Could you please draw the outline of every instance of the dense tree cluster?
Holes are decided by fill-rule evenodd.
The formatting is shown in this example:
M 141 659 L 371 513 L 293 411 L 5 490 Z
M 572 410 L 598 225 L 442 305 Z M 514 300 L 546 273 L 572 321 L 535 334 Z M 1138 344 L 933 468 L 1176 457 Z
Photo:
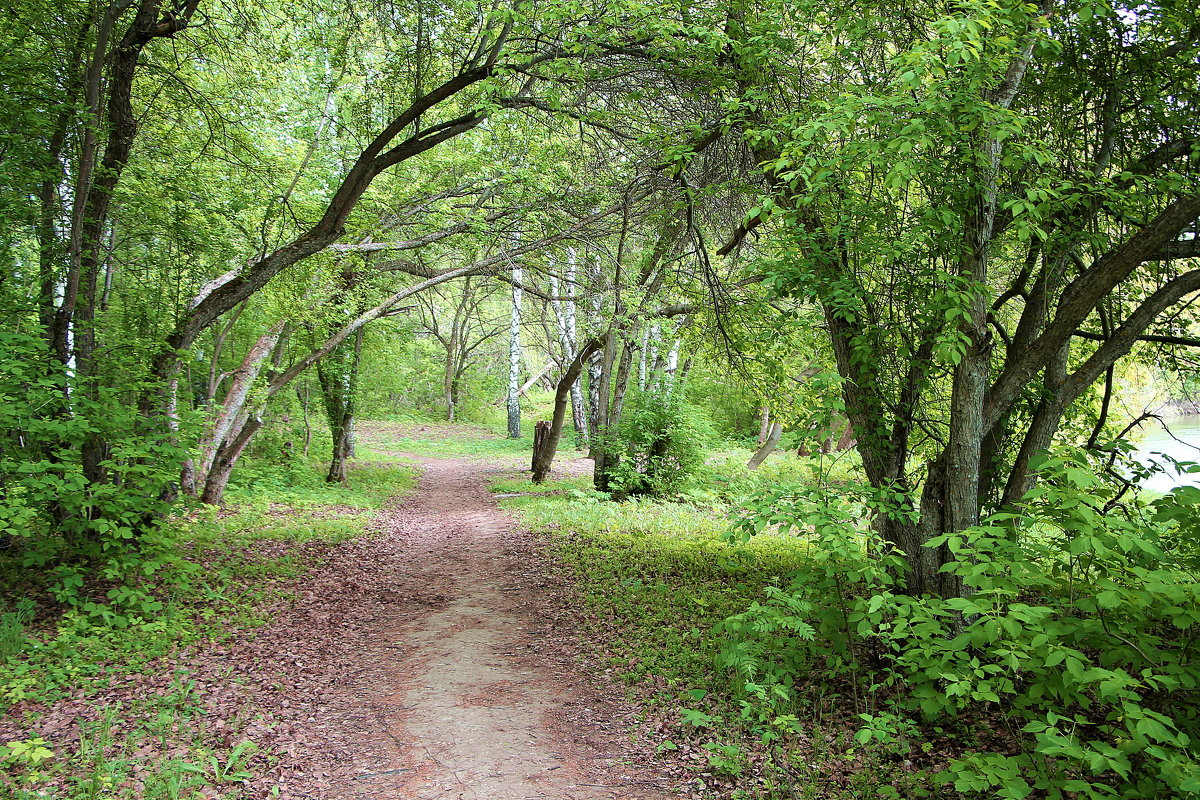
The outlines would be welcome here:
M 553 411 L 533 458 L 535 480 L 545 479 L 568 424 L 595 462 L 595 487 L 616 497 L 678 489 L 677 478 L 702 459 L 678 424 L 687 376 L 725 379 L 762 411 L 764 458 L 786 425 L 827 448 L 855 440 L 862 467 L 861 512 L 898 560 L 862 579 L 887 595 L 957 603 L 948 638 L 988 609 L 964 603 L 981 590 L 961 537 L 1002 516 L 1051 514 L 1037 503 L 1064 485 L 1049 456 L 1067 444 L 1115 459 L 1113 399 L 1121 362 L 1132 353 L 1193 347 L 1191 305 L 1200 287 L 1200 24 L 1188 2 L 917 0 L 831 6 L 806 0 L 679 2 L 352 3 L 41 2 L 17 2 L 0 23 L 0 398 L 0 533 L 51 572 L 68 598 L 104 563 L 118 575 L 184 497 L 219 504 L 241 456 L 256 446 L 307 455 L 314 428 L 329 429 L 329 481 L 345 481 L 360 409 L 393 413 L 418 402 L 456 420 L 481 403 L 506 403 L 510 435 L 521 436 L 521 395 L 538 384 L 553 392 Z M 1173 758 L 1141 751 L 1169 782 L 1200 781 Z M 1160 641 L 1163 659 L 1187 660 L 1186 649 Z M 1195 723 L 1191 710 L 1170 725 L 1178 733 Z M 1164 692 L 1196 690 L 1177 675 Z M 1096 507 L 1111 512 L 1123 490 Z

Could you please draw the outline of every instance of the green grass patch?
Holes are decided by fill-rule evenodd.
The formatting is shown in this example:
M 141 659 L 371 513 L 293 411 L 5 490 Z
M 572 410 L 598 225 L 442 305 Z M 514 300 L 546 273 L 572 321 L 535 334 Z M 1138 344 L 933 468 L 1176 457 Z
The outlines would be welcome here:
M 227 503 L 230 507 L 259 506 L 277 504 L 297 508 L 308 508 L 326 506 L 343 506 L 368 510 L 379 509 L 389 498 L 409 492 L 415 485 L 417 473 L 413 467 L 396 464 L 395 458 L 368 451 L 351 466 L 348 484 L 327 483 L 323 478 L 325 463 L 321 462 L 288 466 L 257 462 L 251 462 L 237 472 L 227 492 Z
M 666 687 L 664 702 L 692 701 L 691 691 L 730 685 L 726 676 L 717 674 L 713 661 L 719 645 L 712 626 L 762 598 L 765 587 L 782 583 L 805 556 L 797 540 L 763 535 L 742 546 L 721 540 L 728 526 L 722 508 L 644 500 L 617 503 L 601 499 L 586 491 L 591 482 L 586 477 L 558 481 L 538 487 L 523 479 L 505 478 L 493 484 L 493 491 L 512 493 L 550 489 L 559 494 L 518 496 L 501 500 L 503 507 L 518 511 L 529 526 L 548 535 L 556 558 L 568 569 L 584 610 L 585 639 L 594 642 L 600 656 L 629 684 L 649 680 Z
M 541 495 L 570 494 L 577 497 L 590 495 L 592 483 L 591 476 L 579 475 L 553 478 L 541 484 L 533 484 L 528 477 L 520 476 L 507 477 L 494 480 L 490 486 L 492 492 L 500 494 Z
M 364 430 L 364 442 L 370 450 L 388 457 L 390 453 L 400 452 L 435 458 L 476 457 L 530 457 L 532 453 L 532 435 L 535 418 L 527 417 L 523 420 L 521 439 L 508 439 L 504 425 L 487 426 L 469 423 L 448 423 L 444 422 L 419 424 L 372 423 L 369 431 Z M 573 448 L 573 432 L 567 429 L 559 446 L 559 458 L 573 458 L 581 454 Z
M 239 784 L 250 776 L 248 761 L 258 749 L 246 739 L 230 747 L 213 747 L 212 722 L 206 718 L 195 684 L 179 672 L 166 690 L 105 707 L 96 719 L 80 722 L 78 745 L 67 765 L 46 740 L 37 737 L 0 746 L 1 762 L 11 773 L 21 771 L 20 777 L 6 786 L 13 800 L 32 800 L 49 796 L 83 800 L 126 797 L 153 800 L 211 797 L 214 790 L 231 800 L 245 796 Z M 54 795 L 47 795 L 48 782 L 56 787 Z

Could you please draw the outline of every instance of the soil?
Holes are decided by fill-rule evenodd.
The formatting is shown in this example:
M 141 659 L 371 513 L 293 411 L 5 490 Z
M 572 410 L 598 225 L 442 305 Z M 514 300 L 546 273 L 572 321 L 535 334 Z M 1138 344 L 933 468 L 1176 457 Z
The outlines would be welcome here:
M 279 722 L 297 718 L 286 709 L 299 707 L 301 723 L 273 727 L 268 750 L 279 756 L 272 782 L 285 798 L 387 798 L 421 800 L 452 798 L 587 800 L 669 797 L 670 788 L 655 773 L 648 745 L 634 746 L 628 734 L 636 712 L 622 702 L 616 689 L 598 684 L 584 674 L 558 580 L 549 568 L 537 542 L 497 508 L 485 487 L 502 465 L 464 459 L 418 459 L 423 473 L 416 491 L 380 516 L 378 535 L 330 560 L 309 582 L 316 598 L 343 569 L 368 596 L 348 607 L 361 592 L 325 594 L 326 603 L 300 603 L 294 614 L 256 638 L 272 650 L 314 654 L 308 678 L 285 703 L 261 695 L 243 698 L 260 709 L 277 706 Z M 337 626 L 311 625 L 304 617 L 322 607 Z M 295 631 L 308 639 L 289 642 Z

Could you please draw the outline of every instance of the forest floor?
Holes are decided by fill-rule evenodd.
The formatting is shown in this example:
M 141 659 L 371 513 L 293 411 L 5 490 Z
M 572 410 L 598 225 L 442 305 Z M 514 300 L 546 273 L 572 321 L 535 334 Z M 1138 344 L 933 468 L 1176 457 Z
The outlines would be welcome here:
M 250 629 L 237 620 L 237 599 L 203 636 L 131 668 L 97 659 L 87 670 L 94 678 L 54 697 L 17 701 L 0 718 L 0 742 L 36 738 L 54 751 L 51 761 L 25 774 L 0 771 L 0 793 L 23 798 L 281 798 L 295 800 L 439 800 L 455 798 L 498 800 L 656 800 L 670 796 L 684 777 L 657 764 L 653 745 L 630 735 L 644 715 L 625 700 L 625 690 L 586 668 L 566 578 L 547 553 L 546 544 L 498 507 L 488 484 L 521 468 L 524 458 L 500 439 L 487 454 L 464 455 L 450 428 L 380 424 L 362 432 L 371 452 L 362 481 L 405 472 L 414 461 L 421 469 L 418 484 L 386 503 L 360 535 L 322 539 L 321 525 L 364 516 L 351 507 L 325 506 L 309 517 L 274 503 L 264 512 L 268 527 L 311 526 L 311 535 L 292 531 L 290 541 L 252 539 L 214 551 L 195 549 L 197 562 L 209 573 L 223 572 L 230 563 L 294 564 L 295 573 L 274 584 L 279 592 L 255 613 L 266 623 Z M 422 436 L 418 450 L 456 457 L 437 458 L 394 452 Z M 582 471 L 588 464 L 566 460 L 559 469 Z
M 533 539 L 497 508 L 487 489 L 489 477 L 505 464 L 469 458 L 417 458 L 423 472 L 416 490 L 379 517 L 380 534 L 371 540 L 367 564 L 330 561 L 312 579 L 316 585 L 346 570 L 360 574 L 357 589 L 368 588 L 374 604 L 352 611 L 341 606 L 352 599 L 321 597 L 311 610 L 319 615 L 344 612 L 341 629 L 322 633 L 357 643 L 349 651 L 312 636 L 312 627 L 291 621 L 263 634 L 284 651 L 335 652 L 319 667 L 308 696 L 294 699 L 315 709 L 297 746 L 275 744 L 291 757 L 278 765 L 275 781 L 284 797 L 380 797 L 425 800 L 456 798 L 585 800 L 665 797 L 663 786 L 651 779 L 650 754 L 633 746 L 625 733 L 635 712 L 621 703 L 618 691 L 597 686 L 579 671 L 572 630 L 556 589 L 560 588 Z M 325 744 L 319 750 L 305 745 L 317 739 Z

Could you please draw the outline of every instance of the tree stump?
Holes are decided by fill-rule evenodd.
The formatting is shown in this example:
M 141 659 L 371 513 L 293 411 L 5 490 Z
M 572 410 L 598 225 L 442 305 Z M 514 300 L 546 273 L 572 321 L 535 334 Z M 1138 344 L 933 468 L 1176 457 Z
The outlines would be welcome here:
M 547 452 L 551 437 L 552 425 L 550 421 L 539 421 L 535 424 L 533 438 L 533 451 L 531 467 L 533 474 L 532 478 L 535 483 L 541 483 L 546 477 L 553 454 Z

